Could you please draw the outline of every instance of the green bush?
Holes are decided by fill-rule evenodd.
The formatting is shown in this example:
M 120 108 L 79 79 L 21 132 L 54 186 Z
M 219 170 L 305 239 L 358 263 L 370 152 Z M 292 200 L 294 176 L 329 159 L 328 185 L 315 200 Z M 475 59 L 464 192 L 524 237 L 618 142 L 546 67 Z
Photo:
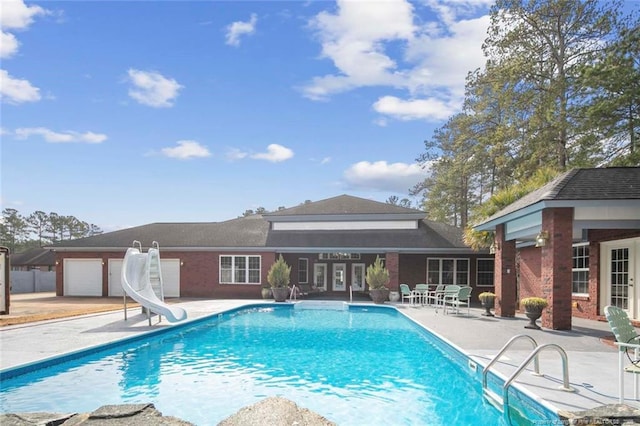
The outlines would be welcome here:
M 385 289 L 390 280 L 389 272 L 383 265 L 381 259 L 377 255 L 375 262 L 366 269 L 366 280 L 368 284 L 370 289 L 374 290 L 379 289 Z
M 280 288 L 287 287 L 290 282 L 290 278 L 291 266 L 287 265 L 281 254 L 276 262 L 275 261 L 268 272 L 267 279 L 272 288 Z

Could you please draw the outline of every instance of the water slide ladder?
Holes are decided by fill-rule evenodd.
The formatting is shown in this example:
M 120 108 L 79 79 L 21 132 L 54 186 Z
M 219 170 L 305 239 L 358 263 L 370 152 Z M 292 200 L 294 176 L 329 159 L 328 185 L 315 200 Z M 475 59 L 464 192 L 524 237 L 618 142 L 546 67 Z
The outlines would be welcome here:
M 150 265 L 149 272 L 149 277 L 152 289 L 159 299 L 164 302 L 164 298 L 163 283 L 161 273 L 161 266 L 159 263 L 159 257 L 152 257 L 153 265 Z M 127 320 L 127 299 L 128 295 L 124 291 L 123 297 L 124 307 L 123 305 L 124 313 L 124 319 Z M 151 312 L 148 308 L 142 307 L 142 313 L 147 315 L 150 327 L 152 325 L 151 320 Z M 137 240 L 133 240 L 133 248 L 137 247 L 140 253 L 143 254 L 142 243 Z M 152 242 L 152 248 L 153 248 L 159 251 L 159 244 L 156 240 Z M 162 316 L 158 314 L 158 323 L 162 322 Z
M 538 345 L 535 339 L 529 335 L 521 334 L 513 337 L 504 345 L 498 353 L 486 366 L 483 370 L 482 384 L 483 394 L 486 399 L 502 413 L 508 413 L 509 401 L 509 388 L 516 379 L 533 360 L 534 364 L 534 370 L 533 375 L 542 376 L 540 372 L 538 356 L 540 352 L 551 349 L 556 351 L 560 354 L 562 362 L 563 385 L 558 389 L 569 392 L 575 391 L 569 384 L 568 367 L 568 358 L 566 353 L 563 348 L 556 344 L 548 344 Z M 490 369 L 511 346 L 515 342 L 523 339 L 528 341 L 533 345 L 533 350 L 508 379 L 504 383 L 502 387 L 502 396 L 489 389 L 487 383 L 487 377 Z

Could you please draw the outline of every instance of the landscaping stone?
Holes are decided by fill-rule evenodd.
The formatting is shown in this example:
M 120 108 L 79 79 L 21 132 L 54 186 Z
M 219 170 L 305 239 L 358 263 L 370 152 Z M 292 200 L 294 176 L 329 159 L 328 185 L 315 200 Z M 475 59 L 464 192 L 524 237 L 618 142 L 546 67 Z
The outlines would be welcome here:
M 585 426 L 592 425 L 623 425 L 627 426 L 636 425 L 640 425 L 640 409 L 624 404 L 609 404 L 582 411 L 572 412 L 560 411 L 558 416 L 563 420 L 563 424 L 570 425 L 581 425 Z
M 5 426 L 134 426 L 196 426 L 191 423 L 171 416 L 163 416 L 152 403 L 144 404 L 105 405 L 90 413 L 28 413 L 6 414 L 0 415 L 0 425 Z M 308 409 L 300 407 L 290 400 L 278 397 L 270 397 L 242 409 L 235 414 L 220 422 L 219 426 L 327 426 L 336 426 L 334 423 Z
M 250 406 L 241 409 L 235 414 L 220 422 L 217 426 L 262 426 L 266 425 L 275 426 L 335 426 L 336 424 L 314 412 L 305 408 L 300 407 L 292 401 L 279 397 L 269 397 Z

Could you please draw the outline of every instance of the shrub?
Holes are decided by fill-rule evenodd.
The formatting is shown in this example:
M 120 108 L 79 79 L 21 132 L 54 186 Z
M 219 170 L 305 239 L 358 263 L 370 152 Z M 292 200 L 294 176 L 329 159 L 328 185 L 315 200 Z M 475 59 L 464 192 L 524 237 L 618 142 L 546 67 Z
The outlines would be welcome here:
M 548 306 L 548 302 L 546 299 L 539 297 L 527 297 L 529 298 L 524 298 L 520 300 L 520 306 L 525 308 L 526 310 L 527 308 L 534 309 L 543 309 Z
M 278 288 L 287 287 L 290 282 L 290 277 L 291 267 L 286 263 L 281 254 L 276 262 L 275 261 L 268 272 L 267 279 L 272 288 Z
M 373 290 L 380 289 L 385 289 L 390 280 L 389 272 L 383 265 L 381 259 L 377 255 L 375 262 L 366 269 L 366 280 L 369 285 L 369 288 Z

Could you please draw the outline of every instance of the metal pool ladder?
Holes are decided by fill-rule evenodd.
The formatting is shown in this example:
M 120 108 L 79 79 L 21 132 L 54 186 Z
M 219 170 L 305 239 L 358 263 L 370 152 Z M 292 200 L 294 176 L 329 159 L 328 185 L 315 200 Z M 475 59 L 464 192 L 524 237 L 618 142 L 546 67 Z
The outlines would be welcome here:
M 563 382 L 563 386 L 559 388 L 564 391 L 572 392 L 575 390 L 569 386 L 568 367 L 568 359 L 565 351 L 558 344 L 549 344 L 539 345 L 530 335 L 521 334 L 513 337 L 505 344 L 499 352 L 487 365 L 483 370 L 483 376 L 482 380 L 483 394 L 488 401 L 503 413 L 508 411 L 508 390 L 512 383 L 529 364 L 533 359 L 534 363 L 534 371 L 532 374 L 540 376 L 539 363 L 538 355 L 541 351 L 549 349 L 555 349 L 560 355 L 562 360 Z M 489 389 L 487 385 L 487 377 L 490 369 L 515 341 L 525 339 L 530 341 L 533 346 L 533 350 L 524 361 L 520 364 L 516 370 L 505 382 L 502 388 L 502 397 Z

